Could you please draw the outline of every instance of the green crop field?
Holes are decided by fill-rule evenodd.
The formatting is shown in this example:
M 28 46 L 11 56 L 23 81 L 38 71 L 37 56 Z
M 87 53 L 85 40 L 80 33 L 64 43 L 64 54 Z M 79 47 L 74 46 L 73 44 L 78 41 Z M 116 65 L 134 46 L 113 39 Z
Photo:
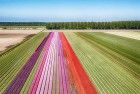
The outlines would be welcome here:
M 27 61 L 32 54 L 44 38 L 45 37 L 45 33 L 40 33 L 36 35 L 35 36 L 19 45 L 15 48 L 14 48 L 8 52 L 5 53 L 7 54 L 3 54 L 0 58 L 0 64 L 1 62 L 0 67 L 0 92 L 3 92 L 8 84 L 12 81 L 18 72 L 23 66 Z
M 104 33 L 100 32 L 95 32 L 93 33 L 65 33 L 67 37 L 75 52 L 79 58 L 84 68 L 90 77 L 90 78 L 97 88 L 100 94 L 139 94 L 140 92 L 140 66 L 140 41 L 138 40 L 127 38 L 109 34 Z
M 0 94 L 140 94 L 140 0 L 0 0 Z
M 138 37 L 140 33 L 134 31 L 137 35 L 134 40 L 133 36 L 126 36 L 133 33 L 133 32 L 125 32 L 125 37 L 109 33 L 103 32 L 87 32 L 87 30 L 82 32 L 72 32 L 68 31 L 62 32 L 45 32 L 45 30 L 27 39 L 7 50 L 0 55 L 0 93 L 7 94 L 44 94 L 42 93 L 49 94 L 59 94 L 56 92 L 60 92 L 66 94 L 76 93 L 77 94 L 140 94 L 140 41 Z

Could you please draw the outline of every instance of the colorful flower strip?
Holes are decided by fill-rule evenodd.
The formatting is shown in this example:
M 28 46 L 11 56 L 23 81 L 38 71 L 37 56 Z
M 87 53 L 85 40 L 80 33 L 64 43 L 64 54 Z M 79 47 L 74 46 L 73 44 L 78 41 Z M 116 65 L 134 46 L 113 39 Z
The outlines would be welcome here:
M 19 94 L 19 93 L 23 86 L 29 75 L 37 60 L 40 54 L 40 53 L 44 46 L 47 40 L 48 40 L 48 35 L 42 42 L 39 46 L 35 51 L 31 57 L 19 72 L 15 78 L 7 88 L 4 93 L 5 94 Z

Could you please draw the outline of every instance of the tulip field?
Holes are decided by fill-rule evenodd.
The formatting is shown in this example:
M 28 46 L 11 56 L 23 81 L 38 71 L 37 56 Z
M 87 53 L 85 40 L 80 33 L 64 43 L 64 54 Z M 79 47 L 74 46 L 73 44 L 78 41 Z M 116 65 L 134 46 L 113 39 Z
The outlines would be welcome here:
M 23 42 L 19 45 L 0 56 L 0 94 L 140 94 L 140 40 L 107 33 L 103 32 L 40 32 L 29 39 Z

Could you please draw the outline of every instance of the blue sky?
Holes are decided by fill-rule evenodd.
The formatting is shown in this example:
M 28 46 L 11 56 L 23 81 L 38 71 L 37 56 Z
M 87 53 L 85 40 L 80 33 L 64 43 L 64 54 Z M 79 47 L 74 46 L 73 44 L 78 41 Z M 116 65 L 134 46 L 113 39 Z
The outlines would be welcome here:
M 140 20 L 140 0 L 0 0 L 0 21 L 102 21 L 121 20 Z

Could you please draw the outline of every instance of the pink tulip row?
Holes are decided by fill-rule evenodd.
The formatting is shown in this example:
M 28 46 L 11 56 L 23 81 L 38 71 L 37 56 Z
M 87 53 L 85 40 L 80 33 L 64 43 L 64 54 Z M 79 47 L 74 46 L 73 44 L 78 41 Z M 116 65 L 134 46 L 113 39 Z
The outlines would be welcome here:
M 54 93 L 55 94 L 59 92 L 61 93 L 59 94 L 69 94 L 68 81 L 68 75 L 66 65 L 66 61 L 64 57 L 63 50 L 60 38 L 59 33 L 52 33 L 53 37 L 51 41 L 50 45 L 47 51 L 47 47 L 44 54 L 44 56 L 40 64 L 40 66 L 39 66 L 32 83 L 29 89 L 28 94 L 50 94 Z

